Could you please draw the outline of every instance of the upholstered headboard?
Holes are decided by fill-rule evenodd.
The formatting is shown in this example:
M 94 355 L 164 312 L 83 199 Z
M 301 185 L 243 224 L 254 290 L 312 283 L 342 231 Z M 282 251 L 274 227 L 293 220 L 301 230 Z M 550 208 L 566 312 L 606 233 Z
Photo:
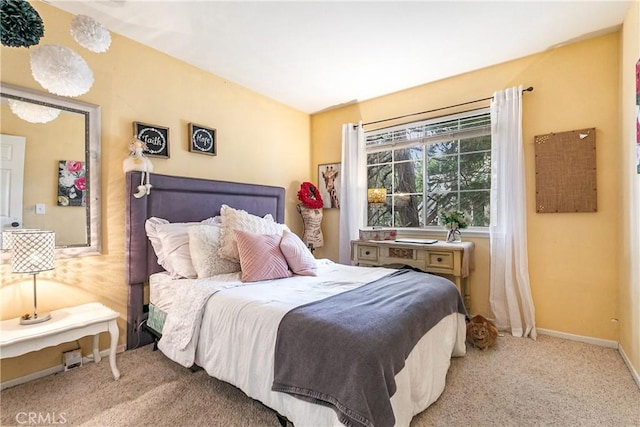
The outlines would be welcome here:
M 186 222 L 199 221 L 219 214 L 223 204 L 261 216 L 271 213 L 278 223 L 284 223 L 285 199 L 285 190 L 281 187 L 259 185 L 193 178 L 151 174 L 150 181 L 152 187 L 149 195 L 139 198 L 133 196 L 141 182 L 141 172 L 127 172 L 126 177 L 126 211 L 125 226 L 126 238 L 125 257 L 126 281 L 129 286 L 127 344 L 129 348 L 150 342 L 152 337 L 143 335 L 138 329 L 145 317 L 144 310 L 144 283 L 152 273 L 162 271 L 162 267 L 157 264 L 157 259 L 145 232 L 145 221 L 151 217 L 163 218 L 171 222 Z

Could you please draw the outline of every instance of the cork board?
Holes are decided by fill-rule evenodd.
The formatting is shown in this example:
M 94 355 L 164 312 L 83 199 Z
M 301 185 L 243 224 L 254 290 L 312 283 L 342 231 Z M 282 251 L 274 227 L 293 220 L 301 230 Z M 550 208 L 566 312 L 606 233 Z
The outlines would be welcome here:
M 541 213 L 574 212 L 597 212 L 596 165 L 596 135 L 595 128 L 589 128 L 572 131 L 535 136 L 536 202 L 536 212 Z

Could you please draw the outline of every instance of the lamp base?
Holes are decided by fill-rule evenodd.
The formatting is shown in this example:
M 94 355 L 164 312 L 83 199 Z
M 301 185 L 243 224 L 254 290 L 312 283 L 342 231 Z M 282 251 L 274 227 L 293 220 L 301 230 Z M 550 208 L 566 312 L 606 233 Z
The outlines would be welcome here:
M 51 317 L 50 313 L 46 313 L 44 314 L 39 314 L 35 316 L 31 314 L 23 315 L 20 319 L 20 325 L 26 325 L 35 324 L 47 321 L 51 319 Z

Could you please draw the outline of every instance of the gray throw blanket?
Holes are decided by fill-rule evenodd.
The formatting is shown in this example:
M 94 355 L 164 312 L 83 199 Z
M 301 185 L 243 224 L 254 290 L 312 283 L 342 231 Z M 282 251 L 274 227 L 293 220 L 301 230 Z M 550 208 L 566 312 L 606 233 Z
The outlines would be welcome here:
M 385 427 L 394 425 L 395 421 L 390 399 L 396 391 L 395 376 L 404 367 L 406 359 L 421 337 L 446 316 L 456 312 L 466 315 L 466 311 L 455 285 L 446 279 L 426 273 L 406 269 L 398 271 L 355 289 L 295 308 L 286 314 L 279 325 L 275 350 L 273 391 L 284 392 L 305 400 L 331 407 L 337 412 L 339 420 L 347 426 Z

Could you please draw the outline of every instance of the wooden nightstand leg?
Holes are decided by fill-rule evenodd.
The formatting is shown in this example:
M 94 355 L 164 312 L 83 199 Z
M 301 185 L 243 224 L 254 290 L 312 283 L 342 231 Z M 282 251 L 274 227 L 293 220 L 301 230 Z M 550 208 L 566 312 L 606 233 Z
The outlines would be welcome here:
M 109 322 L 110 344 L 109 360 L 112 372 L 115 380 L 119 379 L 120 373 L 116 365 L 116 352 L 119 335 L 119 330 L 115 319 Z
M 99 334 L 97 334 L 93 336 L 93 350 L 94 362 L 98 364 L 101 360 L 101 356 L 99 350 Z
M 469 287 L 468 278 L 466 278 L 462 281 L 463 293 L 463 300 L 465 307 L 469 313 L 471 307 L 471 299 Z
M 464 297 L 464 290 L 462 285 L 462 281 L 460 276 L 454 276 L 455 284 L 460 294 L 460 295 Z

